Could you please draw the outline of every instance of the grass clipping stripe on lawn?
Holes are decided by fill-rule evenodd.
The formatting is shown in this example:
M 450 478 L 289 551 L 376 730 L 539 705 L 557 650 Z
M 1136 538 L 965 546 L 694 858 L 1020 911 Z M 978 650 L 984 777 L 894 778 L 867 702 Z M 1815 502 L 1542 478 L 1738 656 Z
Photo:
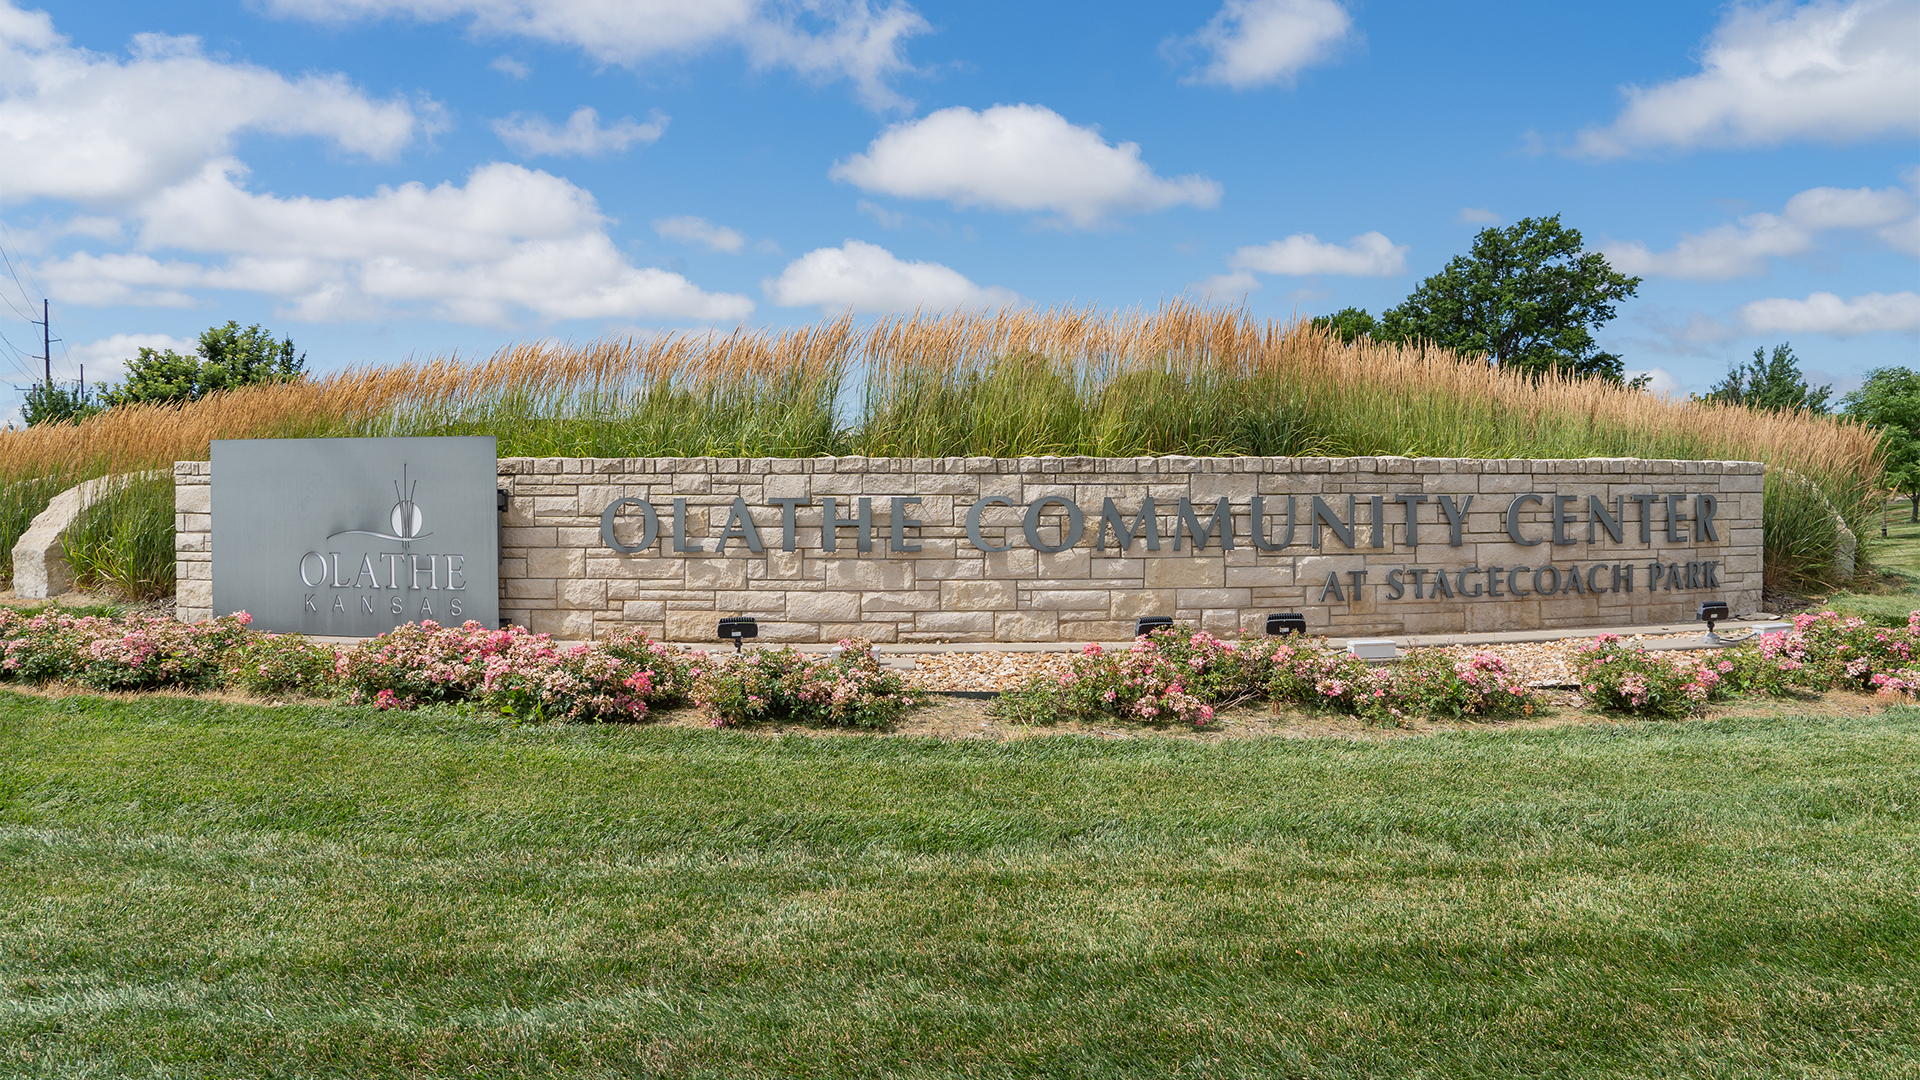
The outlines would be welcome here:
M 329 707 L 252 708 L 181 699 L 0 698 L 0 1063 L 13 1074 L 260 1076 L 490 1075 L 843 1076 L 1907 1075 L 1919 1059 L 1920 709 L 1835 718 L 1795 714 L 1382 740 L 1270 739 L 1213 744 L 1042 738 L 1003 743 L 874 738 L 810 739 L 620 726 L 513 727 L 441 708 L 403 716 Z

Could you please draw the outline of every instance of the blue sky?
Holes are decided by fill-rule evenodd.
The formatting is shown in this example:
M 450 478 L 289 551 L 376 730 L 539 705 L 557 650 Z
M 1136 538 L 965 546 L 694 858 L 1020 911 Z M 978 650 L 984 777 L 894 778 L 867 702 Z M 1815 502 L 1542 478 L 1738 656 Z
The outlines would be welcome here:
M 1130 307 L 1203 294 L 1276 318 L 1393 305 L 1490 225 L 1558 212 L 1619 267 L 1647 278 L 1600 340 L 1669 391 L 1703 390 L 1752 349 L 1790 340 L 1808 370 L 1846 390 L 1873 366 L 1920 363 L 1920 0 L 1754 4 L 1399 3 L 1386 0 L 1217 0 L 1155 4 L 910 3 L 893 0 L 95 0 L 30 7 L 0 0 L 0 248 L 12 263 L 0 312 L 0 366 L 22 387 L 37 368 L 37 300 L 52 297 L 56 378 L 111 377 L 139 344 L 182 346 L 208 324 L 261 322 L 294 338 L 315 370 L 456 351 L 470 356 L 519 339 L 802 323 L 826 314 L 1023 303 Z

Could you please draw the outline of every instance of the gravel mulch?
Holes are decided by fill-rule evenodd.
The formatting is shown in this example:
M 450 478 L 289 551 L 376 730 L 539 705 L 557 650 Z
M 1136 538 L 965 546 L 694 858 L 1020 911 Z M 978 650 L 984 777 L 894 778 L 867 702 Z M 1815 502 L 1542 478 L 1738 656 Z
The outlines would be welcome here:
M 933 692 L 995 692 L 1015 688 L 1035 676 L 1062 673 L 1070 668 L 1074 653 L 953 652 L 910 655 L 914 667 L 906 674 L 910 684 Z M 1522 680 L 1537 686 L 1560 686 L 1573 682 L 1573 656 L 1591 638 L 1572 638 L 1546 642 L 1408 649 L 1405 653 L 1439 652 L 1462 659 L 1474 652 L 1489 652 L 1502 657 Z M 1644 642 L 1700 637 L 1697 633 L 1646 636 Z M 895 654 L 890 659 L 907 660 L 907 654 Z

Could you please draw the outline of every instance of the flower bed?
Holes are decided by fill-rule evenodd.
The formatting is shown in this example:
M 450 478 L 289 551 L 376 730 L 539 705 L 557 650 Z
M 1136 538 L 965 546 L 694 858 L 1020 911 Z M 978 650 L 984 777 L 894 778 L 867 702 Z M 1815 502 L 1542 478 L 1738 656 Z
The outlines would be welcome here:
M 429 621 L 403 625 L 380 637 L 335 649 L 300 637 L 248 632 L 250 617 L 242 613 L 190 625 L 168 619 L 74 616 L 55 610 L 26 614 L 0 607 L 0 680 L 34 683 L 62 681 L 102 690 L 229 689 L 260 696 L 332 696 L 381 709 L 410 709 L 432 702 L 464 702 L 524 720 L 629 721 L 644 719 L 650 708 L 696 702 L 716 726 L 776 719 L 865 728 L 886 727 L 925 696 L 881 668 L 868 642 L 845 641 L 837 657 L 808 658 L 787 649 L 728 657 L 672 647 L 633 630 L 592 643 L 564 646 L 519 627 L 494 630 L 473 621 L 451 628 Z
M 1029 723 L 1063 720 L 1209 724 L 1219 707 L 1249 701 L 1323 708 L 1379 722 L 1396 722 L 1418 714 L 1497 719 L 1531 711 L 1534 698 L 1497 656 L 1481 653 L 1457 662 L 1427 656 L 1375 668 L 1344 652 L 1329 652 L 1310 642 L 1268 639 L 1224 641 L 1206 633 L 1169 626 L 1137 639 L 1127 652 L 1108 654 L 1089 644 L 1068 673 L 1034 680 L 1000 697 L 992 710 L 1000 718 Z
M 926 695 L 880 665 L 870 643 L 848 640 L 832 656 L 808 656 L 786 647 L 734 656 L 681 649 L 629 631 L 589 644 L 563 646 L 524 629 L 408 623 L 383 636 L 337 649 L 299 637 L 251 632 L 244 612 L 191 625 L 162 618 L 113 618 L 0 608 L 0 681 L 72 683 L 97 690 L 226 689 L 262 696 L 330 696 L 383 709 L 408 709 L 432 702 L 459 702 L 525 720 L 636 721 L 659 707 L 692 702 L 715 727 L 780 722 L 872 729 L 890 727 Z M 1385 724 L 1422 716 L 1502 720 L 1533 713 L 1538 699 L 1499 656 L 1481 651 L 1461 658 L 1430 651 L 1379 667 L 1302 639 L 1225 640 L 1173 626 L 1141 638 L 1123 652 L 1090 645 L 1065 668 L 1004 692 L 990 709 L 1000 719 L 1032 724 L 1066 720 L 1207 726 L 1221 707 L 1251 701 L 1326 709 Z M 1679 718 L 1736 695 L 1817 692 L 1836 686 L 1902 697 L 1920 693 L 1920 611 L 1897 629 L 1829 612 L 1796 616 L 1792 630 L 1764 637 L 1749 648 L 1660 653 L 1606 634 L 1581 649 L 1575 666 L 1581 693 L 1596 708 L 1642 715 Z

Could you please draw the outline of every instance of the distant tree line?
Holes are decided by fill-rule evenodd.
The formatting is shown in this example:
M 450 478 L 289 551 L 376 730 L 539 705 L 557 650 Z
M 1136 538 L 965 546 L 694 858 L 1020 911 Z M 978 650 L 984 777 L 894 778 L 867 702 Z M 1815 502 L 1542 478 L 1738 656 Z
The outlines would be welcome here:
M 235 320 L 200 333 L 195 351 L 189 355 L 143 347 L 129 360 L 125 380 L 90 389 L 79 384 L 39 383 L 28 390 L 22 415 L 28 425 L 76 421 L 110 408 L 133 404 L 190 402 L 218 391 L 245 386 L 298 381 L 305 376 L 305 353 L 297 353 L 290 337 L 276 341 L 272 332 L 257 324 L 242 329 Z

